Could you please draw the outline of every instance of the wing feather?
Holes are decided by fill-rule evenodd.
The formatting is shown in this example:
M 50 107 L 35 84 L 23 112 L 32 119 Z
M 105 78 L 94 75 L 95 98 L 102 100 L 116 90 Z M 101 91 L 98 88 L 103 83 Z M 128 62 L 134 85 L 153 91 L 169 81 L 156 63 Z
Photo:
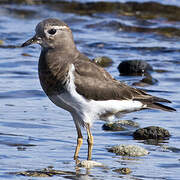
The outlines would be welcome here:
M 87 99 L 100 100 L 136 100 L 142 102 L 142 103 L 147 105 L 147 108 L 152 108 L 165 110 L 170 111 L 174 111 L 175 109 L 162 105 L 156 102 L 163 102 L 170 103 L 170 101 L 165 99 L 154 96 L 148 94 L 144 91 L 136 88 L 131 87 L 122 82 L 120 82 L 116 80 L 106 71 L 101 67 L 97 65 L 93 62 L 89 60 L 85 61 L 79 58 L 78 61 L 74 61 L 75 71 L 75 84 L 77 92 L 83 96 Z

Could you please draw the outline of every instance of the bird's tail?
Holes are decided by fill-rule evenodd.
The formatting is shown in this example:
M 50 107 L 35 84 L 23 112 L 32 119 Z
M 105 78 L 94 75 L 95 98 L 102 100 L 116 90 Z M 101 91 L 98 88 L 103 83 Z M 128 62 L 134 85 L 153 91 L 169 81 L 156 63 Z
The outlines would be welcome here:
M 174 108 L 168 106 L 162 105 L 164 104 L 156 103 L 156 102 L 151 104 L 147 104 L 147 108 L 152 109 L 158 109 L 171 112 L 176 111 Z

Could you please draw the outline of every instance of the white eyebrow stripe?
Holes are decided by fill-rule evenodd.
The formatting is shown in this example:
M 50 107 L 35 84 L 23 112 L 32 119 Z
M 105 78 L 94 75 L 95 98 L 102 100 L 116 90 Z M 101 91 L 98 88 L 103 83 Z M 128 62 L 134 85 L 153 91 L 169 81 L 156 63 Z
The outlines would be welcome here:
M 52 26 L 56 29 L 70 29 L 66 26 Z

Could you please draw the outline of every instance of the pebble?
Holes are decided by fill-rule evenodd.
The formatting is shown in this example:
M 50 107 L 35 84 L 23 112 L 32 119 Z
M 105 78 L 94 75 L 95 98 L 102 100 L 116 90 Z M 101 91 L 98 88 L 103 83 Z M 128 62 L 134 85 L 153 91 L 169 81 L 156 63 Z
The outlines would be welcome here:
M 109 153 L 110 152 L 116 153 L 116 155 L 129 156 L 135 157 L 139 156 L 143 156 L 149 154 L 149 152 L 145 149 L 139 146 L 135 145 L 118 145 L 114 146 L 108 149 Z
M 132 172 L 130 168 L 121 168 L 113 170 L 115 172 L 122 174 L 130 174 Z

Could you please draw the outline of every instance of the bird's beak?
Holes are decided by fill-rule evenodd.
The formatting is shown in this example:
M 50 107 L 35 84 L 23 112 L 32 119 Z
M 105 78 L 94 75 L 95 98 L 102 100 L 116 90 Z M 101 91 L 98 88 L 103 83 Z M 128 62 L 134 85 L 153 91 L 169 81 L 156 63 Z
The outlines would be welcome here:
M 36 35 L 34 36 L 33 37 L 22 44 L 21 47 L 29 46 L 29 45 L 37 43 L 39 44 L 41 42 L 41 38 Z

